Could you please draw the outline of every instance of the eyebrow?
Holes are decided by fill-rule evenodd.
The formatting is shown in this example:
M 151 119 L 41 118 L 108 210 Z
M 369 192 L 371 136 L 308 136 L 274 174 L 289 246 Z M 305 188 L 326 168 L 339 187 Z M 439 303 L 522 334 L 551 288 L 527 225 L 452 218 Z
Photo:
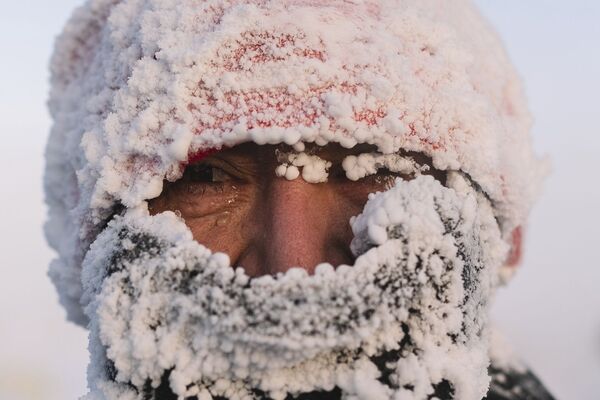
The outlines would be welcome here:
M 346 156 L 353 155 L 358 155 L 364 153 L 378 153 L 376 145 L 366 144 L 367 143 L 358 144 L 351 148 L 345 148 L 336 143 L 331 143 L 325 146 L 311 145 L 305 152 L 308 154 L 313 154 L 332 162 L 338 163 L 343 161 Z
M 266 145 L 259 145 L 253 142 L 246 142 L 235 146 L 218 150 L 217 149 L 200 152 L 198 156 L 189 158 L 188 165 L 210 157 L 222 158 L 224 154 L 238 161 L 247 157 L 251 158 L 256 161 L 256 157 L 264 155 L 256 149 L 268 147 L 272 148 L 274 152 L 278 149 L 285 152 L 294 153 L 301 153 L 288 144 Z M 306 144 L 306 148 L 303 152 L 321 157 L 335 165 L 339 164 L 348 156 L 366 153 L 375 153 L 382 154 L 375 145 L 364 143 L 358 144 L 351 148 L 345 148 L 337 143 L 333 142 L 323 146 L 319 146 L 313 143 Z M 410 151 L 401 151 L 396 153 L 414 160 L 418 165 L 427 166 L 428 170 L 424 173 L 431 175 L 445 185 L 447 170 L 440 170 L 434 167 L 432 159 L 423 153 Z

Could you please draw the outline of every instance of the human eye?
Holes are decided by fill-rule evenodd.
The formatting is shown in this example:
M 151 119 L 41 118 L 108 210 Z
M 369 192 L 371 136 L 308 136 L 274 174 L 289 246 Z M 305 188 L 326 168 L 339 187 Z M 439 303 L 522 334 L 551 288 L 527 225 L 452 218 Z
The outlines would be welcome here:
M 257 180 L 258 174 L 254 159 L 232 149 L 228 149 L 187 164 L 179 177 L 173 180 L 165 181 L 162 194 L 149 202 L 150 211 L 154 214 L 165 211 L 178 211 L 185 221 L 206 221 L 201 218 L 211 218 L 226 213 L 240 213 L 256 196 L 258 187 Z
M 185 182 L 201 184 L 216 184 L 230 182 L 235 179 L 230 172 L 219 166 L 210 163 L 202 162 L 200 163 L 196 163 L 188 166 L 184 172 L 183 179 Z
M 409 180 L 413 178 L 413 176 L 409 174 L 400 172 L 395 172 L 385 167 L 380 166 L 372 171 L 362 174 L 359 176 L 352 176 L 352 179 L 348 177 L 348 174 L 340 164 L 332 166 L 329 172 L 329 181 L 338 182 L 344 184 L 348 184 L 353 186 L 362 185 L 372 185 L 378 189 L 393 184 L 398 177 L 405 180 Z
M 408 180 L 412 179 L 422 171 L 422 167 L 412 158 L 399 154 L 383 154 L 375 152 L 353 155 L 349 155 L 344 158 L 342 162 L 342 167 L 348 180 L 359 183 L 386 183 L 391 180 L 393 181 L 397 178 Z
M 414 178 L 414 174 L 410 173 L 395 172 L 384 167 L 378 169 L 376 173 L 364 177 L 358 180 L 364 184 L 371 185 L 375 188 L 380 189 L 388 189 L 392 187 L 397 179 L 399 178 L 403 180 L 410 180 Z
M 181 178 L 174 182 L 169 183 L 167 188 L 172 197 L 177 197 L 181 201 L 200 204 L 207 199 L 221 199 L 225 196 L 236 193 L 245 181 L 234 165 L 226 161 L 214 158 L 187 165 Z

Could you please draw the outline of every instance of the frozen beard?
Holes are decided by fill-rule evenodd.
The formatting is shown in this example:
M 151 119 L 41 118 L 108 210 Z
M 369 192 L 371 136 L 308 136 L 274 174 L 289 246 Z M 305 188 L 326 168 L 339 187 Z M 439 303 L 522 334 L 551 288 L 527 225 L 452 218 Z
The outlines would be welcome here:
M 421 176 L 409 181 L 398 179 L 392 189 L 370 195 L 362 214 L 350 220 L 355 237 L 351 246 L 356 258 L 353 266 L 318 265 L 314 276 L 296 267 L 283 274 L 250 279 L 240 267 L 233 269 L 226 254 L 214 253 L 195 241 L 185 223 L 170 211 L 151 217 L 143 207 L 128 210 L 113 219 L 95 241 L 85 257 L 83 274 L 85 311 L 90 320 L 90 393 L 85 399 L 283 399 L 295 397 L 333 399 L 481 399 L 487 392 L 489 381 L 487 306 L 507 250 L 489 200 L 459 172 L 449 172 L 446 187 L 430 176 Z M 172 395 L 164 396 L 165 386 Z

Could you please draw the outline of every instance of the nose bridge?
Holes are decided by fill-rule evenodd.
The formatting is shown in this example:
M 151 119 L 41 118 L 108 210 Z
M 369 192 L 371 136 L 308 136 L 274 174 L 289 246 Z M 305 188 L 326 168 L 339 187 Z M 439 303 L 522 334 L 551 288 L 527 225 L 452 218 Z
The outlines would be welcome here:
M 317 264 L 327 260 L 326 248 L 328 236 L 332 234 L 329 230 L 331 214 L 329 210 L 333 199 L 331 189 L 325 184 L 308 183 L 301 178 L 289 181 L 281 178 L 274 178 L 265 194 L 266 211 L 264 244 L 265 252 L 265 273 L 273 274 L 279 272 L 283 272 L 292 267 L 301 267 L 312 273 Z

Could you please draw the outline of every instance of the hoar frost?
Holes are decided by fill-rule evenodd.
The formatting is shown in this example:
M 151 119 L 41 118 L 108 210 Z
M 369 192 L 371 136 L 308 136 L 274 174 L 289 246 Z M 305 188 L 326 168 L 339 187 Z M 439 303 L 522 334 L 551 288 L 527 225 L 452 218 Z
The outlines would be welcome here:
M 357 155 L 346 156 L 342 162 L 342 167 L 348 179 L 356 181 L 367 176 L 376 174 L 381 169 L 407 176 L 416 176 L 431 169 L 428 165 L 420 165 L 411 157 L 400 154 L 361 153 Z M 316 155 L 303 152 L 284 152 L 276 150 L 277 159 L 281 163 L 275 170 L 276 176 L 292 180 L 302 176 L 303 180 L 309 183 L 319 183 L 326 182 L 328 178 L 328 171 L 332 163 Z
M 397 180 L 394 188 L 371 196 L 362 214 L 352 219 L 354 265 L 318 265 L 314 276 L 297 267 L 275 276 L 248 277 L 242 268 L 230 266 L 227 255 L 212 252 L 194 241 L 188 228 L 175 214 L 168 212 L 151 217 L 145 208 L 131 209 L 114 218 L 94 243 L 84 262 L 86 311 L 91 321 L 92 358 L 90 399 L 142 399 L 168 375 L 169 386 L 177 396 L 207 398 L 221 396 L 231 399 L 270 398 L 278 400 L 308 392 L 338 390 L 343 398 L 360 400 L 385 399 L 425 399 L 433 395 L 440 385 L 449 385 L 456 399 L 482 399 L 489 385 L 488 364 L 487 302 L 507 250 L 488 200 L 470 186 L 460 173 L 451 173 L 446 188 L 430 176 L 421 176 L 409 181 Z M 383 357 L 389 360 L 382 365 L 376 361 Z
M 47 148 L 45 185 L 49 214 L 46 230 L 48 241 L 59 254 L 49 269 L 70 319 L 84 326 L 88 321 L 79 304 L 82 293 L 81 264 L 87 249 L 117 207 L 135 208 L 160 194 L 165 180 L 178 180 L 191 156 L 250 141 L 260 144 L 287 144 L 302 153 L 304 144 L 338 143 L 347 149 L 361 143 L 373 145 L 380 154 L 392 155 L 402 150 L 425 154 L 437 170 L 460 170 L 470 175 L 492 200 L 505 238 L 524 221 L 536 193 L 543 168 L 533 154 L 528 133 L 530 121 L 518 79 L 498 39 L 468 1 L 402 0 L 328 1 L 290 0 L 87 0 L 75 12 L 57 41 L 51 65 L 50 111 L 54 122 Z M 289 179 L 302 175 L 310 181 L 323 181 L 327 166 L 311 164 L 300 167 L 290 164 L 276 171 Z M 354 178 L 368 172 L 367 167 L 355 170 Z
M 332 163 L 323 159 L 316 155 L 308 154 L 304 152 L 297 152 L 289 153 L 277 151 L 277 155 L 278 161 L 283 163 L 276 168 L 275 173 L 278 177 L 284 177 L 289 180 L 293 180 L 297 178 L 301 175 L 304 180 L 309 183 L 321 183 L 327 181 L 328 173 L 328 169 L 331 167 Z M 300 174 L 300 168 L 302 172 Z
M 455 399 L 481 399 L 487 386 L 486 304 L 513 229 L 522 224 L 537 193 L 544 168 L 532 152 L 529 134 L 530 120 L 517 76 L 498 40 L 468 1 L 404 0 L 328 1 L 277 0 L 87 0 L 74 14 L 58 40 L 52 61 L 52 86 L 49 104 L 54 123 L 47 148 L 45 185 L 49 216 L 45 234 L 58 255 L 49 270 L 70 319 L 91 329 L 88 400 L 143 400 L 164 377 L 176 396 L 280 399 L 309 390 L 334 391 L 348 399 L 425 399 L 437 397 L 439 385 L 451 385 Z M 149 216 L 146 201 L 160 195 L 164 181 L 178 180 L 192 156 L 251 141 L 260 144 L 287 144 L 298 153 L 277 166 L 277 176 L 314 182 L 327 180 L 328 162 L 305 154 L 305 144 L 373 145 L 379 153 L 347 157 L 342 165 L 348 179 L 359 179 L 383 168 L 417 177 L 411 182 L 398 181 L 391 190 L 372 195 L 362 214 L 352 221 L 356 262 L 351 266 L 320 265 L 313 277 L 296 268 L 280 276 L 250 279 L 241 268 L 232 268 L 226 255 L 211 252 L 194 241 L 185 224 L 172 213 Z M 446 188 L 397 153 L 416 152 L 431 158 L 433 168 L 450 172 Z M 461 177 L 469 175 L 478 191 Z

